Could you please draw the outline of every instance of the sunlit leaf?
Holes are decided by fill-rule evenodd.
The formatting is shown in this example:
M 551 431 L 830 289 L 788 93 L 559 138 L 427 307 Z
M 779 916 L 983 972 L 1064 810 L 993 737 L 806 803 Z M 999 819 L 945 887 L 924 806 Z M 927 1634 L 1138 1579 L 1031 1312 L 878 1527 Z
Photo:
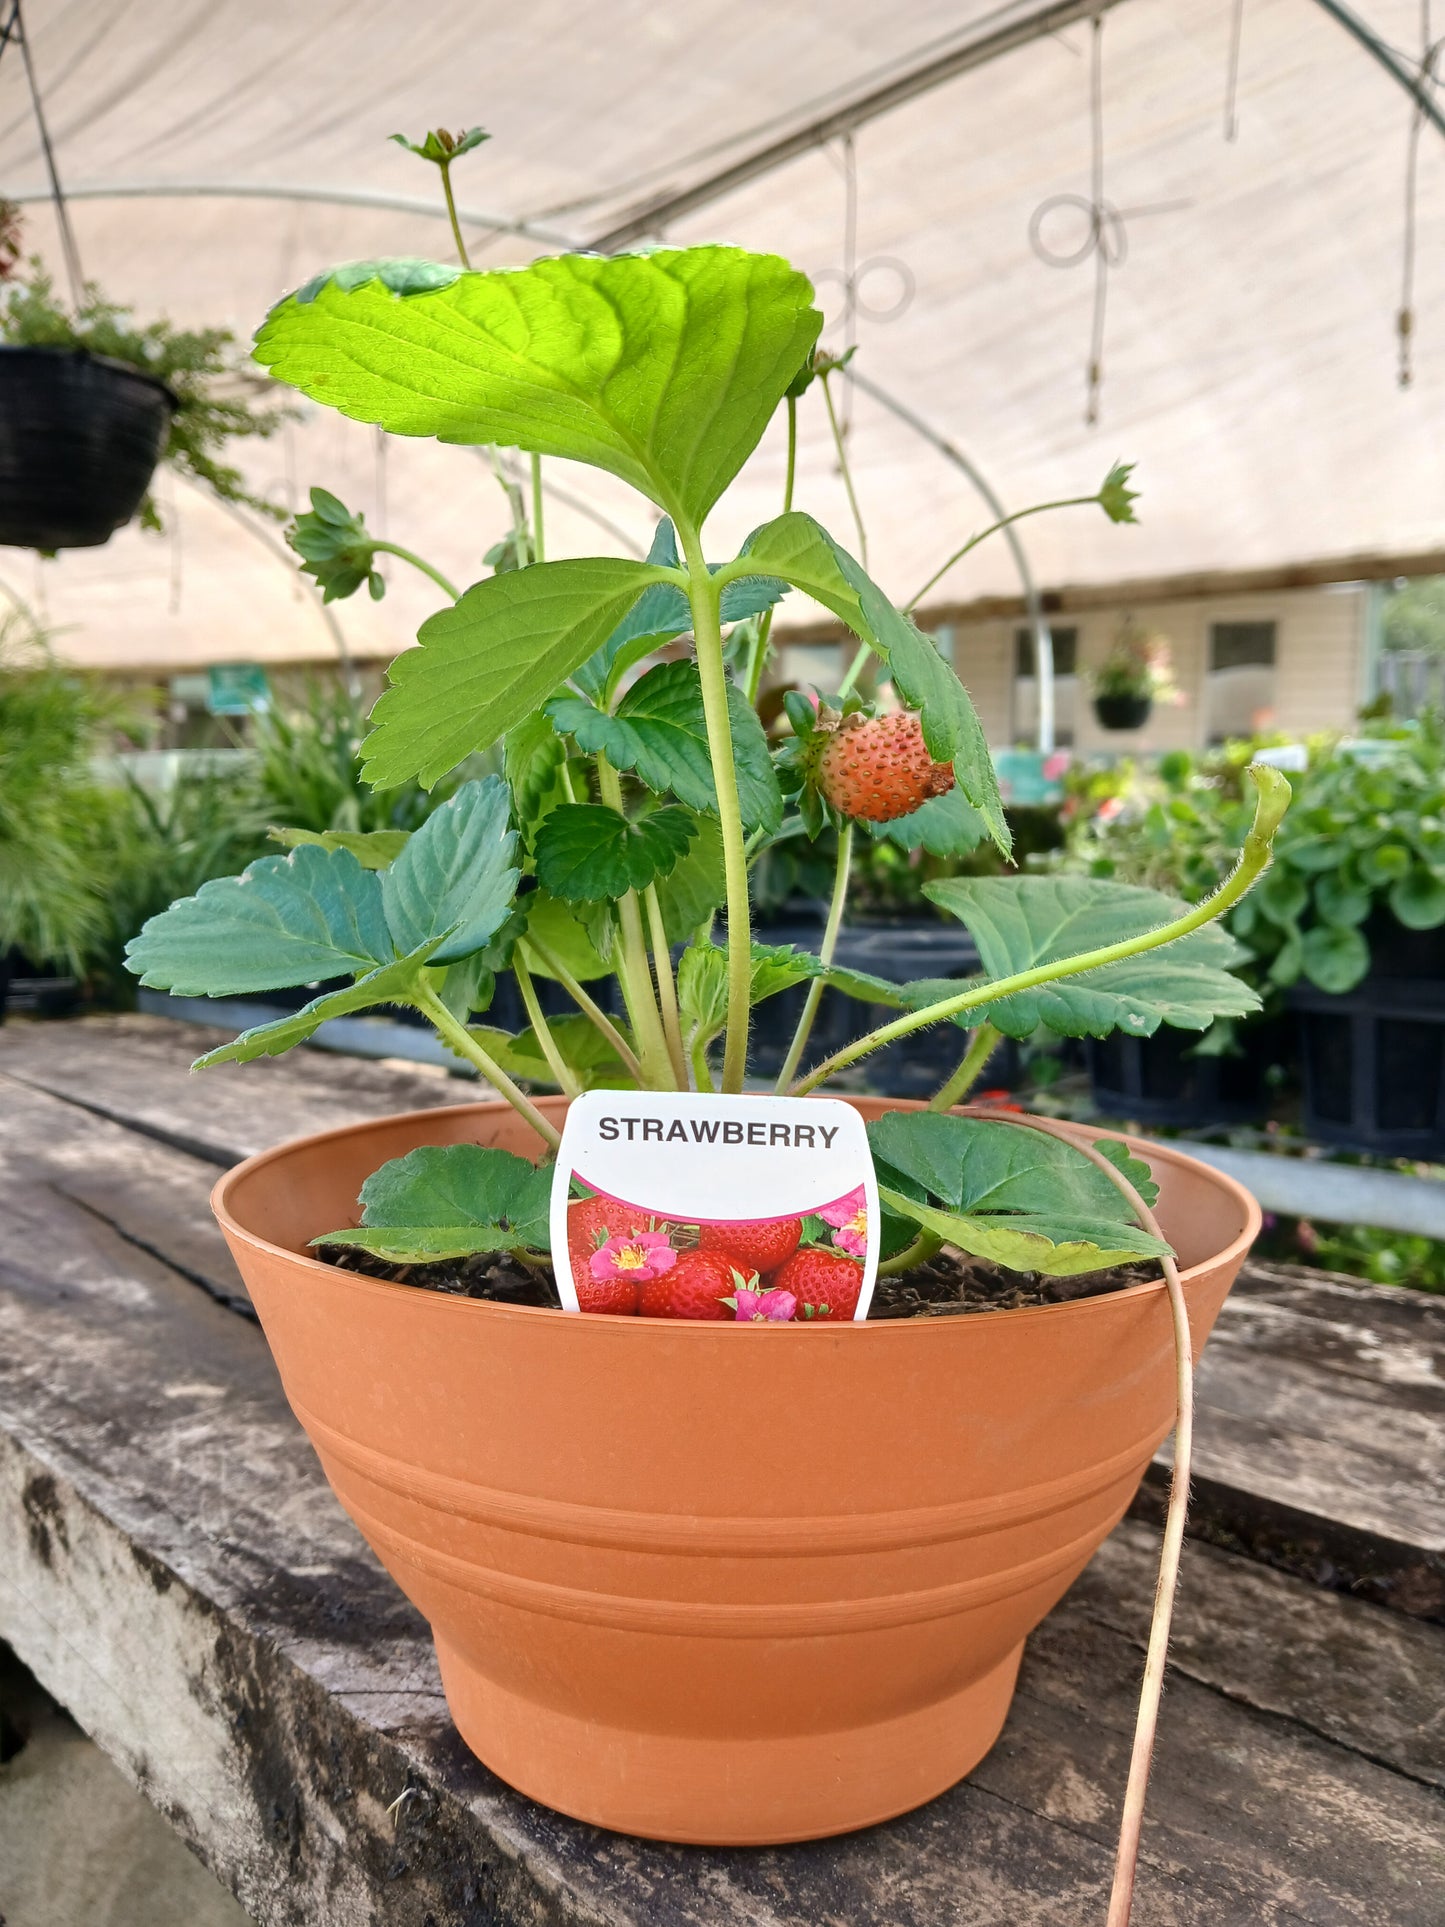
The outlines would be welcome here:
M 549 1251 L 548 1217 L 552 1174 L 550 1166 L 534 1167 L 525 1159 L 495 1148 L 465 1144 L 423 1147 L 383 1165 L 366 1180 L 361 1191 L 362 1227 L 341 1229 L 312 1240 L 316 1245 L 361 1247 L 394 1262 L 441 1260 L 494 1251 Z
M 519 874 L 512 862 L 517 837 L 508 827 L 512 796 L 500 776 L 466 782 L 425 820 L 381 879 L 386 916 L 398 951 L 408 952 L 425 943 L 445 937 L 433 960 L 445 964 L 479 950 L 501 928 L 511 908 Z

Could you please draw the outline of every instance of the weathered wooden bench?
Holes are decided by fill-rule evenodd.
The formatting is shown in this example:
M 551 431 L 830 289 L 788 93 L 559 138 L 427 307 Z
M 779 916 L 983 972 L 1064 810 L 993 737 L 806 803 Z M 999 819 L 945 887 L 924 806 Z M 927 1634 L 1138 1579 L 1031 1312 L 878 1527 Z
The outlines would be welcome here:
M 528 1803 L 477 1765 L 450 1729 L 424 1624 L 394 1589 L 335 1502 L 295 1422 L 205 1202 L 216 1168 L 279 1138 L 368 1113 L 457 1101 L 457 1083 L 411 1069 L 314 1054 L 191 1079 L 185 1067 L 205 1036 L 159 1019 L 115 1018 L 0 1030 L 0 1634 L 263 1923 L 326 1927 L 576 1923 L 578 1927 L 1079 1927 L 1102 1920 L 1157 1552 L 1148 1494 L 1032 1641 L 1004 1737 L 965 1784 L 904 1820 L 840 1841 L 753 1853 L 682 1850 L 598 1833 Z M 1445 1303 L 1258 1266 L 1242 1278 L 1201 1369 L 1196 1539 L 1188 1550 L 1135 1914 L 1139 1927 L 1359 1923 L 1436 1927 L 1445 1906 L 1445 1566 L 1442 1561 Z

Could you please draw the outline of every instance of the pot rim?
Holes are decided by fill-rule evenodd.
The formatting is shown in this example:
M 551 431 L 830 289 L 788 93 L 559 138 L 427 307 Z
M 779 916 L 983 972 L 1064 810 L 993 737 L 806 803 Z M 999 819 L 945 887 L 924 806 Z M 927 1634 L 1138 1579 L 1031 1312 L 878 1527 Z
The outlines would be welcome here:
M 394 1113 L 292 1138 L 248 1157 L 225 1172 L 212 1188 L 208 1202 L 224 1234 L 271 1256 L 299 1264 L 327 1278 L 370 1293 L 408 1292 L 420 1300 L 419 1315 L 474 1312 L 513 1320 L 556 1319 L 558 1308 L 521 1306 L 429 1292 L 328 1264 L 323 1260 L 274 1243 L 241 1223 L 230 1209 L 229 1193 L 254 1173 L 302 1148 L 345 1137 L 361 1137 L 395 1128 L 398 1123 L 478 1113 L 493 1114 L 512 1110 L 504 1098 L 494 1098 Z M 1199 1173 L 1244 1206 L 1245 1226 L 1229 1244 L 1179 1273 L 1186 1292 L 1191 1282 L 1220 1265 L 1244 1260 L 1262 1225 L 1262 1208 L 1245 1186 L 1222 1171 L 1171 1146 L 1124 1132 L 1056 1120 L 1081 1136 L 1112 1138 Z M 992 1321 L 1084 1315 L 1099 1304 L 1112 1304 L 1166 1291 L 1163 1275 L 1105 1294 L 1053 1304 L 970 1313 L 966 1321 L 921 1318 L 850 1321 L 827 1327 L 831 1334 L 902 1333 L 984 1319 Z M 593 1315 L 586 1322 L 615 1329 L 636 1325 L 697 1334 L 700 1343 L 709 1335 L 740 1329 L 732 1322 Z M 776 1334 L 809 1331 L 810 1327 L 777 1323 L 762 1328 Z M 891 1100 L 906 1109 L 922 1109 L 920 1100 Z

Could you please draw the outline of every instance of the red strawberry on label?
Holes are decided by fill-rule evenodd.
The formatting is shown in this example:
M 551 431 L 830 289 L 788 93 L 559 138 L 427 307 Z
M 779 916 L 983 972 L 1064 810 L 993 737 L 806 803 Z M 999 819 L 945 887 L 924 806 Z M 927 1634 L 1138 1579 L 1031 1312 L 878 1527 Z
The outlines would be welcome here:
M 580 1311 L 591 1314 L 636 1315 L 639 1309 L 640 1287 L 632 1280 L 618 1276 L 602 1280 L 593 1279 L 584 1268 L 574 1270 L 574 1280 Z
M 798 1322 L 815 1322 L 820 1319 L 839 1321 L 851 1320 L 857 1307 L 863 1278 L 863 1266 L 839 1253 L 808 1246 L 799 1251 L 773 1275 L 771 1282 L 773 1289 L 791 1292 L 798 1301 Z M 812 1306 L 811 1318 L 806 1310 Z
M 680 1252 L 671 1268 L 642 1286 L 639 1313 L 646 1317 L 720 1321 L 734 1319 L 734 1311 L 722 1301 L 734 1294 L 737 1288 L 736 1272 L 743 1272 L 746 1285 L 749 1270 L 728 1253 L 712 1250 L 693 1249 Z
M 857 712 L 843 717 L 833 729 L 820 733 L 824 741 L 815 766 L 817 785 L 828 802 L 846 817 L 884 823 L 912 813 L 931 798 L 948 793 L 955 783 L 952 763 L 935 763 L 925 745 L 919 716 L 907 710 L 870 719 Z
M 796 1251 L 802 1232 L 801 1218 L 793 1218 L 780 1221 L 750 1221 L 700 1226 L 700 1249 L 727 1252 L 744 1274 L 752 1270 L 765 1276 L 784 1263 Z
M 581 1281 L 586 1274 L 591 1257 L 608 1238 L 636 1229 L 646 1229 L 651 1222 L 643 1215 L 598 1195 L 568 1202 L 568 1247 L 574 1279 L 578 1286 L 580 1303 Z

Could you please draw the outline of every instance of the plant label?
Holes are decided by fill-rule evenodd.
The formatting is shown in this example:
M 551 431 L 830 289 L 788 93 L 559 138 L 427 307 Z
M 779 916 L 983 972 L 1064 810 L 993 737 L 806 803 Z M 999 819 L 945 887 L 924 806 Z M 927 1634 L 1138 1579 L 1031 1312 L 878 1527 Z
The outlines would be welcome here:
M 550 1225 L 556 1279 L 563 1306 L 571 1311 L 760 1322 L 863 1320 L 867 1314 L 878 1263 L 878 1199 L 874 1169 L 863 1120 L 851 1106 L 835 1100 L 594 1089 L 577 1098 L 567 1113 L 551 1196 Z

